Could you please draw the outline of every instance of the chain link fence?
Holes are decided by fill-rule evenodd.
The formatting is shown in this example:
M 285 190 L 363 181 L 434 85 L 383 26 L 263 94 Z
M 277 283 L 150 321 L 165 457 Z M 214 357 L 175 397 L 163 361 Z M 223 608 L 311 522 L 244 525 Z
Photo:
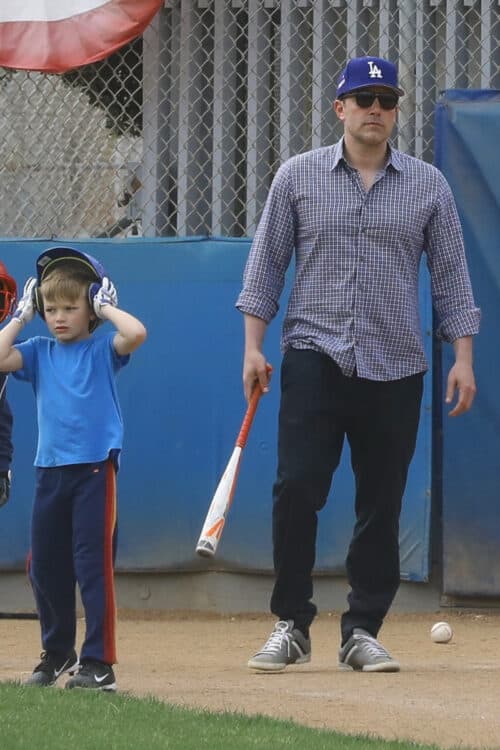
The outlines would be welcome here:
M 334 142 L 342 134 L 331 107 L 337 77 L 349 57 L 368 54 L 384 56 L 398 63 L 401 85 L 406 91 L 393 140 L 399 148 L 432 162 L 434 106 L 441 90 L 455 88 L 500 88 L 500 0 L 169 0 L 143 36 L 104 61 L 60 76 L 0 69 L 0 236 L 77 238 L 140 235 L 149 236 L 251 236 L 255 230 L 272 177 L 280 163 L 293 154 Z

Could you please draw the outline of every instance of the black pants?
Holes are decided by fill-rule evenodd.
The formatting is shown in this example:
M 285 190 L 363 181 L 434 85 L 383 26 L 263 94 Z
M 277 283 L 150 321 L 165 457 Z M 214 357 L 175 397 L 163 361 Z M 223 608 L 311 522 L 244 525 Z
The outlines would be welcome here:
M 339 463 L 345 435 L 349 443 L 356 490 L 355 503 L 356 522 L 346 561 L 349 584 L 348 609 L 341 617 L 342 644 L 348 639 L 354 627 L 361 627 L 376 636 L 397 592 L 400 580 L 399 551 L 399 518 L 408 469 L 415 447 L 423 385 L 423 373 L 394 381 L 372 381 L 356 377 L 346 377 L 331 358 L 313 350 L 292 350 L 286 352 L 282 363 L 277 477 L 273 490 L 273 545 L 276 579 L 271 601 L 271 611 L 281 619 L 294 619 L 296 627 L 307 630 L 317 611 L 312 599 L 318 512 L 325 504 L 334 472 Z

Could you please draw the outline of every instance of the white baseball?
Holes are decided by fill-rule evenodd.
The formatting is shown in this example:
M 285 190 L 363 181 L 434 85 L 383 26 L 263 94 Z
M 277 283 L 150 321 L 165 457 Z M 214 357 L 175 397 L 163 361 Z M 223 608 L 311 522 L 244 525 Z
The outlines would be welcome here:
M 446 621 L 441 621 L 434 624 L 431 629 L 430 633 L 432 641 L 436 643 L 447 643 L 451 640 L 453 635 L 453 631 L 451 627 Z

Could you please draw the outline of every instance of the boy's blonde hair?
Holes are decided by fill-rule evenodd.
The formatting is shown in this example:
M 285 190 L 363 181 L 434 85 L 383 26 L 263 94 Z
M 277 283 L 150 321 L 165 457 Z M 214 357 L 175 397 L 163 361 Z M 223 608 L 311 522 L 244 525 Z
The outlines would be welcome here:
M 92 275 L 83 269 L 75 268 L 74 264 L 66 264 L 60 263 L 57 267 L 44 278 L 40 285 L 40 290 L 42 294 L 44 302 L 54 302 L 58 300 L 66 300 L 74 302 L 81 298 L 83 293 L 88 300 L 88 292 L 89 286 L 96 281 Z M 89 301 L 89 309 L 92 309 Z

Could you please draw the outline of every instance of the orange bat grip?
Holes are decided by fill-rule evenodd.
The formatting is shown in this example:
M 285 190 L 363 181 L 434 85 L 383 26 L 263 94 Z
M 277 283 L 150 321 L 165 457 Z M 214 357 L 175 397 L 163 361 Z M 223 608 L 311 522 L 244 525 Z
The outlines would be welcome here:
M 263 392 L 258 382 L 257 382 L 252 392 L 246 413 L 245 414 L 235 445 L 237 447 L 244 448 L 246 444 L 248 436 L 257 408 L 261 396 Z M 268 366 L 268 373 L 272 373 L 272 368 Z
M 245 414 L 235 445 L 243 449 L 247 441 L 249 431 L 253 421 L 262 392 L 262 390 L 259 384 L 257 384 L 254 389 L 251 396 L 246 413 Z

